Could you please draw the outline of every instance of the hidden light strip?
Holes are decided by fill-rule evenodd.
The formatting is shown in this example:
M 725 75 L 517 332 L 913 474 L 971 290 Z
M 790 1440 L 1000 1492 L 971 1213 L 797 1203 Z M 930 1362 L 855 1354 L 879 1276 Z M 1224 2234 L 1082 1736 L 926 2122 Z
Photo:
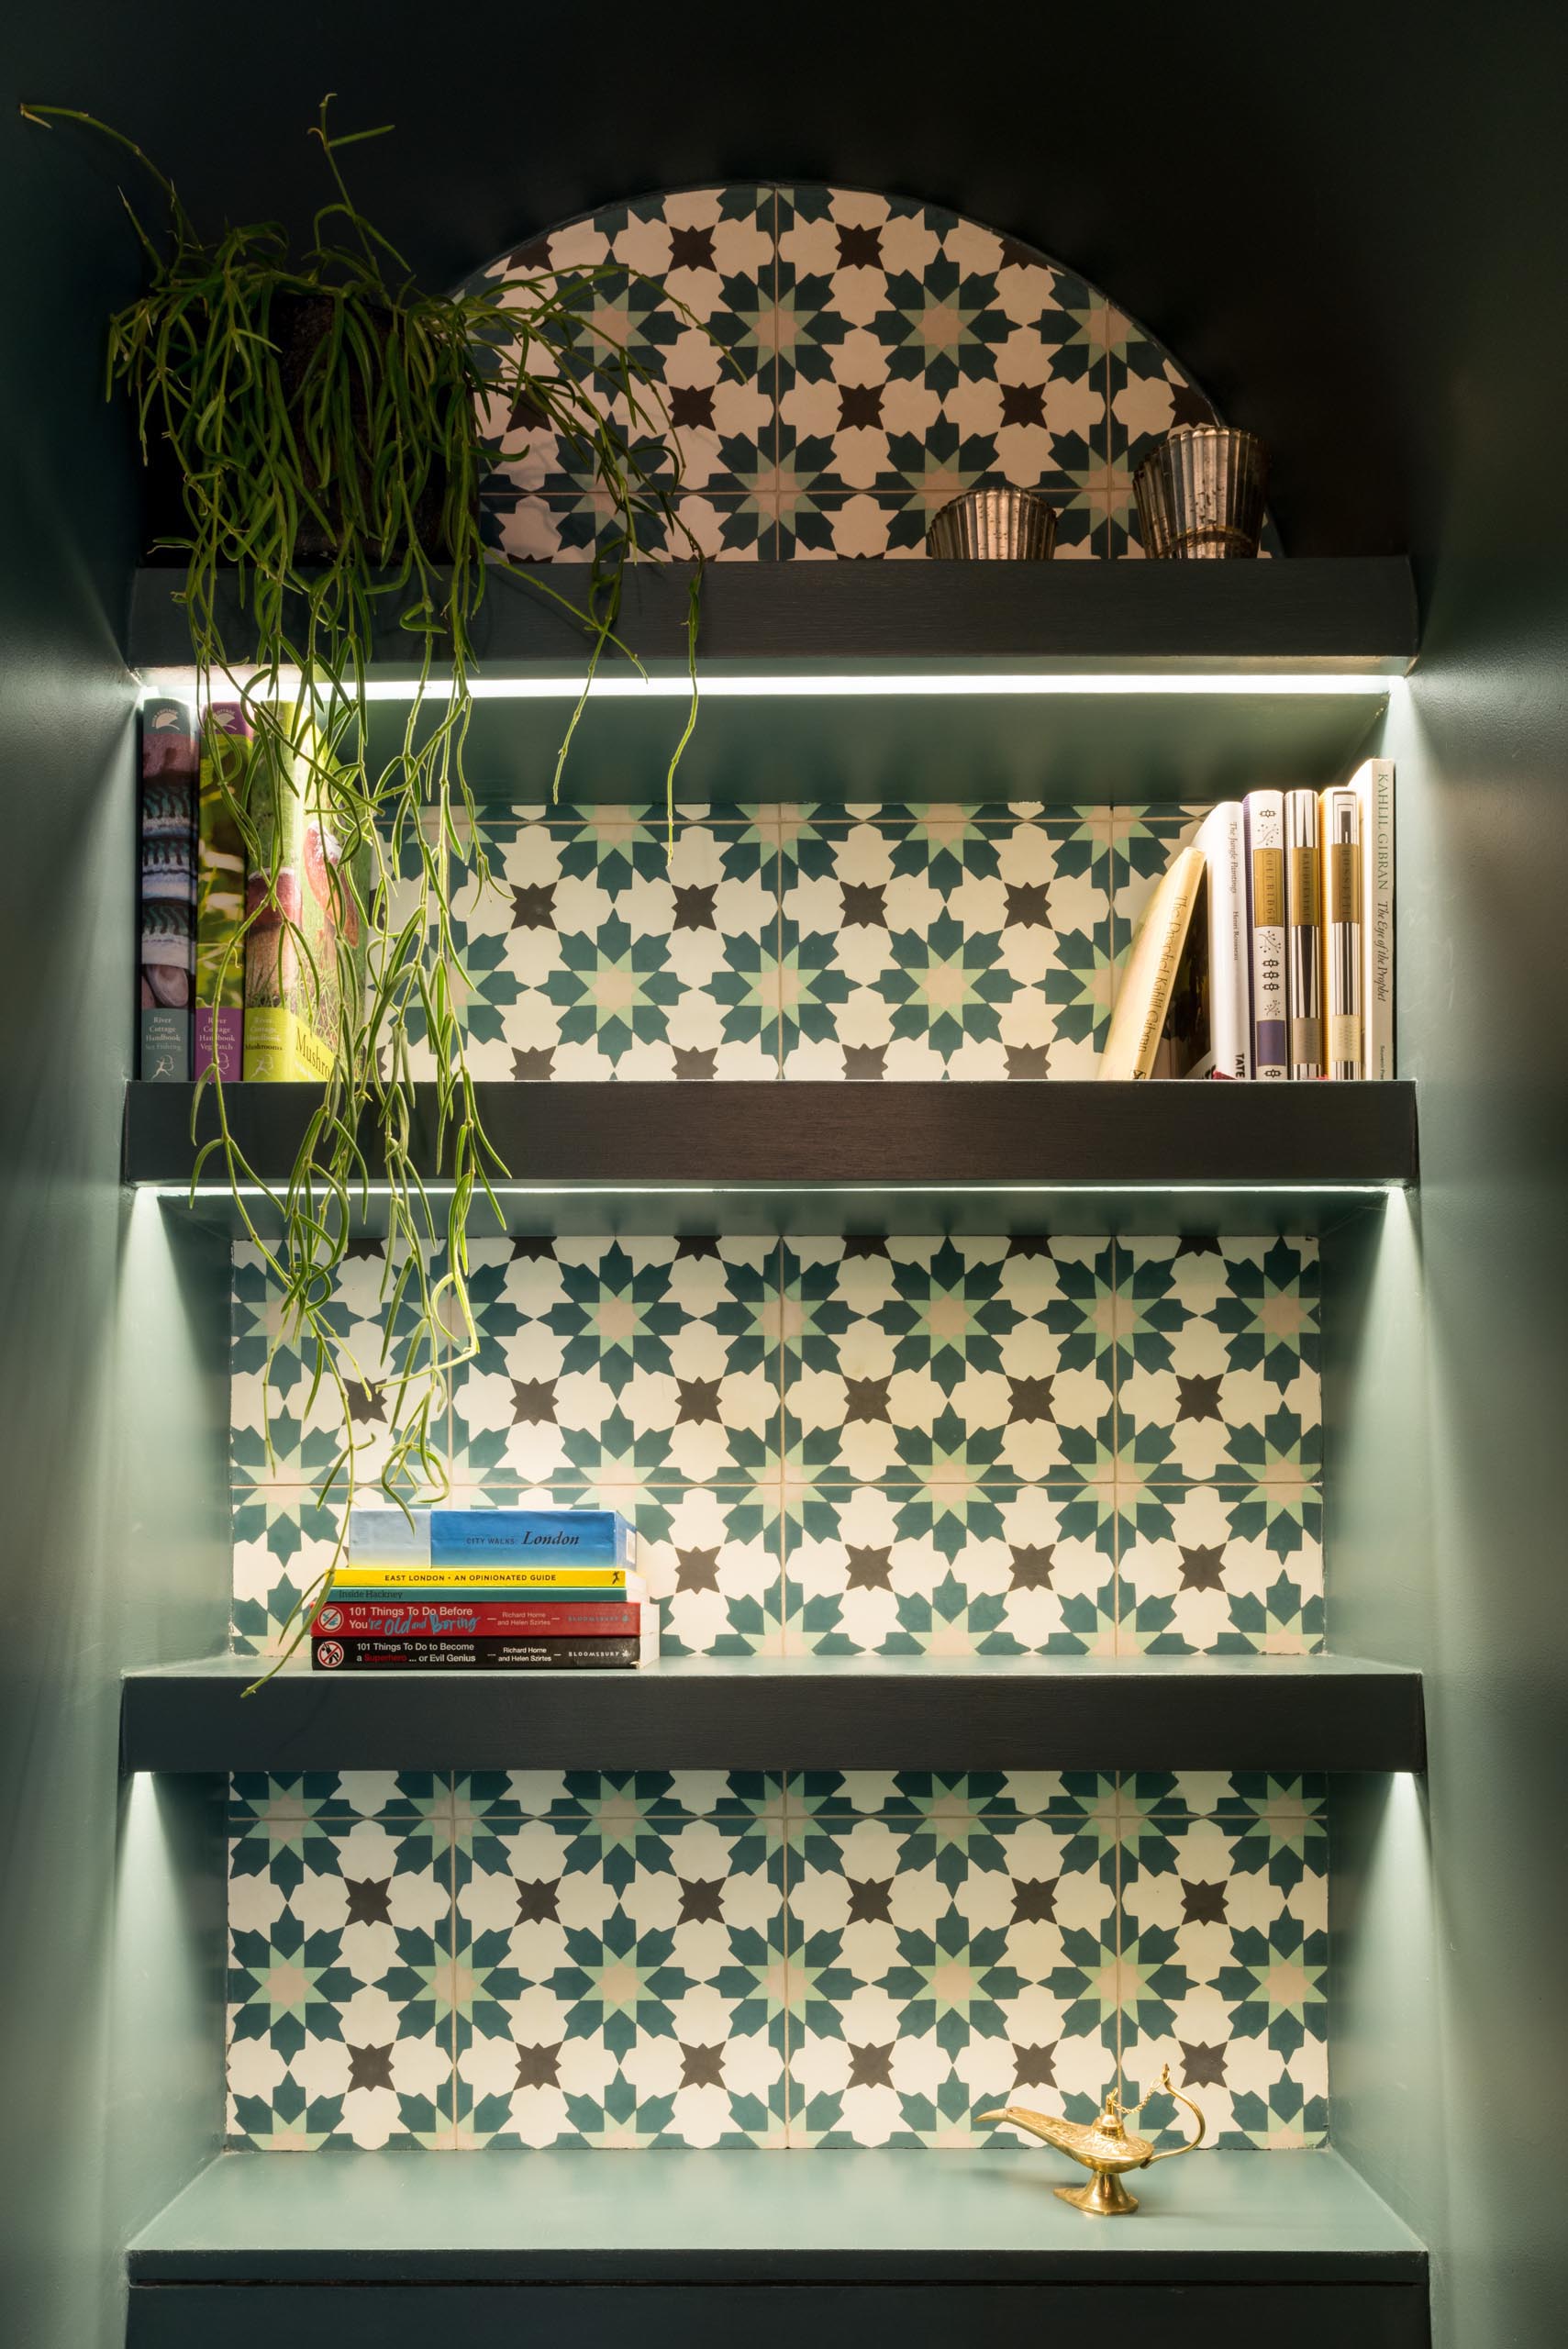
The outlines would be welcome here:
M 1357 670 L 1302 673 L 1136 671 L 1076 673 L 979 672 L 894 674 L 867 673 L 778 674 L 698 674 L 701 699 L 851 699 L 1013 698 L 1094 696 L 1214 697 L 1249 696 L 1273 698 L 1349 696 L 1386 698 L 1406 682 L 1399 676 Z M 582 691 L 582 678 L 567 675 L 472 676 L 467 683 L 474 701 L 576 701 Z M 685 700 L 693 689 L 686 675 L 600 674 L 589 689 L 589 701 Z M 450 680 L 439 675 L 428 681 L 375 677 L 363 689 L 368 702 L 407 703 L 422 697 L 444 704 Z M 194 689 L 194 672 L 162 670 L 150 674 L 140 694 L 143 701 L 159 693 Z M 295 688 L 288 677 L 279 676 L 278 692 L 284 696 Z

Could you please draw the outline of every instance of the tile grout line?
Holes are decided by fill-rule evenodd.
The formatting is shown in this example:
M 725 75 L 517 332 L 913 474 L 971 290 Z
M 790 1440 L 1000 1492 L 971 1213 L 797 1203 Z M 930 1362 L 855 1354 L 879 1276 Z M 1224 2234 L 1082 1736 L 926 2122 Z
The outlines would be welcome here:
M 450 2064 L 448 2087 L 450 2132 L 455 2141 L 459 2116 L 457 1973 L 458 1969 L 458 1932 L 456 1844 L 456 1773 L 441 1773 L 446 1787 L 446 1866 L 448 1880 L 448 1935 L 449 2025 Z

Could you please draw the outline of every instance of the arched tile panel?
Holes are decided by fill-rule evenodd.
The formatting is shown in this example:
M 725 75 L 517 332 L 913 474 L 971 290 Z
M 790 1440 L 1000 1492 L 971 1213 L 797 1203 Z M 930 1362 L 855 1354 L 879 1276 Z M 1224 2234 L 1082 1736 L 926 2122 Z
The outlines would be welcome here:
M 1033 249 L 935 205 L 823 185 L 710 187 L 649 195 L 563 226 L 495 261 L 467 283 L 471 291 L 529 270 L 569 282 L 573 272 L 608 262 L 618 273 L 580 289 L 570 358 L 625 418 L 617 366 L 625 351 L 647 373 L 648 433 L 671 436 L 681 451 L 680 519 L 710 557 L 727 561 L 921 556 L 930 514 L 962 489 L 998 480 L 1038 490 L 1059 508 L 1058 559 L 1117 558 L 1142 553 L 1131 479 L 1140 459 L 1175 422 L 1211 419 L 1213 406 L 1159 343 L 1085 279 Z M 606 518 L 588 462 L 527 414 L 488 417 L 501 460 L 486 495 L 492 541 L 516 558 L 585 560 Z

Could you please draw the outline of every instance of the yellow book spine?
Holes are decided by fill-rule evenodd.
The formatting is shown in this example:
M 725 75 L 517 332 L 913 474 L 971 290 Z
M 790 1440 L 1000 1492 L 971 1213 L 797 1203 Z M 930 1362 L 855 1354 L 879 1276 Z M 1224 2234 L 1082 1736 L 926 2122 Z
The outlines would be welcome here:
M 330 1074 L 332 1065 L 331 1042 L 317 1036 L 296 1014 L 285 1007 L 249 1006 L 244 1012 L 243 1075 L 245 1082 L 324 1081 Z
M 1105 1080 L 1147 1079 L 1153 1069 L 1184 946 L 1205 872 L 1205 859 L 1195 846 L 1181 851 L 1159 883 L 1135 941 L 1118 993 L 1097 1075 Z
M 381 1566 L 359 1564 L 339 1569 L 334 1579 L 337 1589 L 462 1589 L 492 1586 L 522 1589 L 562 1589 L 570 1588 L 622 1589 L 628 1585 L 628 1570 L 620 1568 L 523 1567 L 479 1564 L 462 1567 L 418 1565 Z

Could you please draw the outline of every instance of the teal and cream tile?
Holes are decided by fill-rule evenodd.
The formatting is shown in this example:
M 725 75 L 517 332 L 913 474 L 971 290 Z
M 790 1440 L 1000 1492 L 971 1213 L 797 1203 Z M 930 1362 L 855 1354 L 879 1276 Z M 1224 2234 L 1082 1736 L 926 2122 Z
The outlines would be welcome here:
M 462 1008 L 473 1074 L 495 1078 L 759 1078 L 777 1074 L 776 854 L 765 823 L 683 815 L 669 837 L 662 811 L 617 810 L 570 821 L 496 823 L 489 827 L 497 888 L 471 884 L 460 900 L 459 942 L 470 985 Z
M 747 1820 L 641 1810 L 630 1832 L 623 1818 L 512 1815 L 505 1807 L 475 1826 L 457 1897 L 459 1951 L 473 1989 L 459 2034 L 457 2074 L 472 2102 L 470 2126 L 483 2142 L 511 2146 L 614 2143 L 761 2146 L 783 2143 L 785 2121 L 784 1898 L 782 1823 L 765 1813 Z
M 785 1564 L 784 1646 L 787 1653 L 980 1655 L 1115 1653 L 1117 1636 L 1114 1549 L 1108 1530 L 1073 1531 L 1083 1516 L 1081 1488 L 1003 1484 L 982 1487 L 967 1518 L 962 1547 L 937 1543 L 942 1520 L 923 1499 L 894 1486 L 839 1486 L 824 1482 L 784 1488 Z
M 613 1485 L 660 1481 L 751 1486 L 778 1464 L 780 1439 L 777 1365 L 778 1244 L 762 1237 L 562 1237 L 474 1244 L 474 1262 L 484 1313 L 477 1353 L 454 1375 L 454 1468 L 470 1481 Z
M 1141 1530 L 1133 1529 L 1122 1542 L 1118 1559 L 1120 1651 L 1129 1653 L 1311 1653 L 1324 1644 L 1324 1583 L 1319 1500 L 1314 1488 L 1309 1508 L 1302 1497 L 1299 1520 L 1276 1509 L 1271 1520 L 1255 1522 L 1265 1503 L 1238 1500 L 1234 1488 L 1214 1486 L 1151 1486 Z M 1286 1528 L 1300 1537 L 1285 1557 L 1275 1548 Z M 1251 1531 L 1236 1531 L 1238 1512 L 1247 1508 Z
M 1099 1268 L 1109 1269 L 1110 1251 L 1088 1242 L 1022 1238 L 797 1240 L 785 1243 L 783 1268 L 786 1315 L 784 1373 L 785 1473 L 889 1483 L 968 1481 L 974 1474 L 1034 1482 L 1068 1470 L 1081 1475 L 1099 1425 L 1112 1408 L 1112 1386 L 1101 1333 L 1105 1319 Z
M 449 1805 L 399 1796 L 388 1815 L 361 1816 L 345 1801 L 301 1809 L 298 1838 L 289 1838 L 286 1813 L 252 1791 L 237 1808 L 230 1846 L 228 1945 L 228 2130 L 231 2145 L 305 2151 L 336 2144 L 402 2150 L 433 2146 L 450 2124 L 454 1983 Z
M 817 1810 L 791 1830 L 791 2144 L 971 2145 L 986 2138 L 974 2112 L 1033 2086 L 1054 2086 L 1072 2099 L 1086 2068 L 1098 2072 L 1097 2056 L 1083 2046 L 1055 1987 L 1067 1936 L 1078 1929 L 1100 1935 L 1113 1897 L 1092 1870 L 1072 1866 L 1072 1834 L 1044 1818 L 969 1809 L 917 1820 L 876 1813 L 833 1819 Z

